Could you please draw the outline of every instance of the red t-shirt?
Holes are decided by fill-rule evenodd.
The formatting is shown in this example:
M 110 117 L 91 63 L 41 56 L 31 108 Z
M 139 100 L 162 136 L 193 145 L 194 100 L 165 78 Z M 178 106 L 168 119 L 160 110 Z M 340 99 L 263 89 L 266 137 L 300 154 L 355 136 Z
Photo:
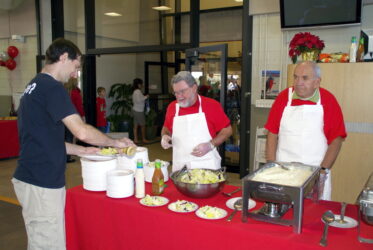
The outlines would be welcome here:
M 327 139 L 328 145 L 336 138 L 340 136 L 344 138 L 347 136 L 342 112 L 340 107 L 335 97 L 327 89 L 320 88 L 321 105 L 323 106 L 324 112 L 324 133 Z M 278 134 L 283 111 L 287 104 L 288 100 L 288 88 L 280 93 L 273 104 L 267 122 L 264 127 L 269 131 L 274 134 Z M 294 99 L 296 100 L 292 100 L 291 106 L 310 105 L 315 105 L 316 103 L 299 99 Z
M 105 98 L 97 97 L 96 100 L 96 126 L 98 127 L 102 127 L 106 126 L 106 103 Z
M 77 111 L 81 117 L 83 117 L 85 116 L 85 112 L 84 111 L 82 99 L 81 92 L 79 88 L 75 88 L 71 90 L 70 95 L 72 102 L 74 105 Z
M 205 114 L 208 127 L 211 137 L 214 138 L 219 131 L 224 128 L 228 127 L 230 124 L 230 120 L 226 115 L 220 103 L 213 99 L 201 96 L 202 110 Z M 169 104 L 166 114 L 164 125 L 172 134 L 173 121 L 176 111 L 176 105 L 177 101 L 175 100 Z M 179 116 L 191 114 L 198 113 L 199 107 L 199 102 L 198 97 L 195 104 L 191 106 L 186 108 L 180 107 L 179 112 Z

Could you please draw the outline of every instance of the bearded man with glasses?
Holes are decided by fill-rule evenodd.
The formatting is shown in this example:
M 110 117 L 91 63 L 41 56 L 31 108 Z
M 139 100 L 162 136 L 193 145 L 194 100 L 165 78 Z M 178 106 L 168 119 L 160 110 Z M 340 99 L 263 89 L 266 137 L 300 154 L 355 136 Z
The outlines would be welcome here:
M 173 148 L 172 170 L 173 172 L 181 169 L 185 165 L 189 168 L 196 168 L 217 169 L 221 168 L 221 158 L 216 148 L 232 135 L 232 129 L 229 119 L 225 113 L 220 103 L 213 99 L 206 97 L 197 94 L 198 87 L 196 81 L 189 71 L 181 71 L 170 80 L 176 100 L 169 104 L 162 132 L 162 137 L 161 144 L 164 149 Z

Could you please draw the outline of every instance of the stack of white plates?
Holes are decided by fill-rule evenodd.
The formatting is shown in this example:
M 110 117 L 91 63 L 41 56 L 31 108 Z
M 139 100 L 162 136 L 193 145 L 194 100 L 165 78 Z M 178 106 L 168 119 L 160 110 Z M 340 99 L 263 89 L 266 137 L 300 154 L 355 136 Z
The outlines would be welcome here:
M 113 159 L 102 161 L 97 161 L 89 160 L 81 157 L 82 170 L 83 184 L 83 188 L 87 190 L 94 191 L 105 191 L 107 184 L 107 172 L 116 168 L 117 168 L 117 160 Z
M 106 193 L 108 197 L 115 198 L 123 198 L 131 196 L 134 194 L 134 172 L 131 170 L 112 170 L 107 173 L 107 188 Z
M 122 155 L 118 155 L 118 169 L 126 169 L 134 171 L 136 170 L 137 160 L 141 158 L 144 165 L 144 166 L 149 162 L 148 151 L 149 150 L 145 147 L 137 147 L 136 149 L 136 153 L 132 156 L 128 156 L 124 154 Z

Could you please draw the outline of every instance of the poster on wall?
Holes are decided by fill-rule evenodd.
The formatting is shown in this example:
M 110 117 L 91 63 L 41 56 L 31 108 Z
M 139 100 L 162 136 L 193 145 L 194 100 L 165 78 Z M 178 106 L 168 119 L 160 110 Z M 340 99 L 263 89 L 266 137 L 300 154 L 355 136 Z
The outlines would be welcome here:
M 261 99 L 275 99 L 279 93 L 280 85 L 280 71 L 278 70 L 263 70 L 261 74 Z

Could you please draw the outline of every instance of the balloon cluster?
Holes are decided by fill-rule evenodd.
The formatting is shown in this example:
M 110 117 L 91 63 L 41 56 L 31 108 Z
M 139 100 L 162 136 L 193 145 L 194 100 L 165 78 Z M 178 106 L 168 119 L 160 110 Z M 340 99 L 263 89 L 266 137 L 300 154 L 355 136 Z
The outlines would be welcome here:
M 10 70 L 14 70 L 15 69 L 17 65 L 14 59 L 19 53 L 19 50 L 14 46 L 9 46 L 7 50 L 7 51 L 0 52 L 0 66 L 6 67 Z

